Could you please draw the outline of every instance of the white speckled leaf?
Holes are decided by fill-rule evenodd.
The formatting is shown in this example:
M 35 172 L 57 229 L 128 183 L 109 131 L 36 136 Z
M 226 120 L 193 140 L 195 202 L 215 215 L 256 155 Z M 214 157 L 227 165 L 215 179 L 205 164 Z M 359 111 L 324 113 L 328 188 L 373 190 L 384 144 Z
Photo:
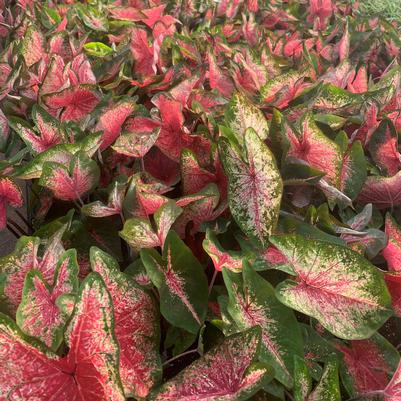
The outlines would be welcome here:
M 304 401 L 341 401 L 341 397 L 339 381 L 338 374 L 338 363 L 336 359 L 331 359 L 326 365 L 321 378 L 318 384 L 311 394 Z
M 278 219 L 283 187 L 282 180 L 273 155 L 254 130 L 250 128 L 245 132 L 244 142 L 245 154 L 243 159 L 237 150 L 226 140 L 222 138 L 219 143 L 220 156 L 229 181 L 228 193 L 230 210 L 234 218 L 245 234 L 265 244 L 269 236 L 274 230 Z
M 362 339 L 370 337 L 392 314 L 390 295 L 385 284 L 382 272 L 359 254 L 347 248 L 337 245 L 316 240 L 310 240 L 297 235 L 272 236 L 271 241 L 288 260 L 288 264 L 292 269 L 296 280 L 285 280 L 276 287 L 276 294 L 280 301 L 292 308 L 315 318 L 328 330 L 340 338 L 349 339 Z

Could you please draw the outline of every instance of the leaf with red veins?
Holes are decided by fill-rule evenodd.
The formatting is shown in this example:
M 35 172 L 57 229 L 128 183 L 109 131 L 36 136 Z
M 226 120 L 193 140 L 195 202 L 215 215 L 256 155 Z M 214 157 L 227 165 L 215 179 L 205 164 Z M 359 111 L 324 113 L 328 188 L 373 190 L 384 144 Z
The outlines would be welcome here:
M 185 147 L 191 150 L 200 157 L 206 158 L 209 154 L 210 150 L 210 142 L 205 138 L 200 135 L 192 135 L 185 131 L 184 130 L 184 116 L 183 116 L 181 103 L 163 94 L 152 97 L 152 103 L 159 109 L 162 122 L 162 124 L 160 133 L 155 145 L 168 157 L 175 161 L 180 161 L 181 152 Z
M 216 175 L 201 167 L 194 153 L 187 149 L 183 149 L 181 156 L 181 175 L 183 191 L 183 194 L 194 194 L 200 191 L 207 185 L 211 183 L 216 182 Z
M 396 316 L 401 317 L 401 276 L 400 272 L 384 272 L 386 284 L 391 296 L 392 300 L 392 305 Z
M 387 246 L 383 249 L 382 253 L 387 262 L 388 269 L 391 271 L 401 271 L 401 228 L 396 222 L 394 218 L 388 213 L 385 220 L 385 232 L 388 237 L 388 241 Z
M 397 367 L 400 358 L 396 349 L 386 340 L 378 334 L 374 334 L 370 339 L 362 340 L 350 341 L 348 345 L 339 343 L 335 344 L 336 349 L 340 351 L 343 355 L 343 362 L 345 369 L 342 369 L 342 380 L 350 396 L 384 389 L 390 380 Z
M 0 315 L 0 344 L 3 351 L 0 357 L 0 396 L 12 399 L 48 401 L 52 399 L 59 401 L 125 401 L 118 374 L 118 346 L 115 339 L 113 328 L 114 323 L 112 302 L 103 282 L 97 274 L 93 273 L 83 282 L 69 329 L 68 335 L 69 355 L 65 358 L 61 358 L 24 336 L 11 319 L 4 315 Z
M 208 290 L 208 283 L 201 264 L 194 256 L 189 248 L 182 242 L 174 231 L 170 231 L 166 238 L 163 250 L 163 257 L 153 249 L 142 249 L 140 253 L 142 261 L 151 280 L 158 290 L 160 297 L 160 310 L 165 319 L 173 325 L 184 329 L 191 333 L 196 334 L 202 325 L 206 315 L 207 310 Z
M 96 78 L 92 70 L 91 65 L 89 61 L 86 57 L 85 54 L 81 53 L 74 58 L 70 65 L 69 74 L 71 86 L 82 84 L 92 84 L 92 85 L 96 84 Z
M 98 218 L 103 217 L 109 216 L 118 215 L 122 213 L 122 205 L 124 198 L 126 190 L 126 185 L 116 181 L 109 195 L 107 205 L 100 201 L 96 201 L 85 205 L 81 208 L 81 212 L 89 216 Z
M 61 57 L 57 55 L 53 55 L 48 69 L 46 75 L 40 88 L 40 94 L 44 95 L 57 92 L 67 88 L 70 84 L 68 73 L 68 67 L 66 70 L 64 61 Z
M 26 30 L 21 46 L 21 53 L 24 57 L 25 63 L 28 68 L 43 59 L 47 59 L 47 54 L 45 50 L 45 44 L 44 36 L 36 26 L 31 26 Z
M 124 132 L 118 137 L 116 141 L 112 147 L 117 153 L 132 157 L 139 158 L 143 157 L 146 155 L 156 142 L 160 133 L 160 128 L 156 128 L 150 132 Z
M 78 121 L 87 116 L 92 112 L 100 100 L 100 96 L 91 85 L 79 85 L 79 86 L 67 88 L 60 92 L 49 94 L 43 97 L 44 102 L 49 109 L 49 110 L 58 111 L 62 110 L 61 121 Z
M 199 400 L 208 401 L 218 400 L 231 401 L 250 399 L 261 387 L 272 379 L 273 375 L 272 369 L 262 364 L 254 363 L 258 354 L 260 339 L 260 332 L 258 328 L 253 328 L 243 332 L 226 337 L 223 341 L 190 365 L 169 381 L 163 385 L 150 400 L 157 401 L 195 401 Z
M 153 28 L 157 22 L 161 22 L 167 27 L 175 23 L 176 19 L 169 15 L 163 15 L 166 6 L 167 5 L 163 4 L 151 8 L 142 10 L 142 13 L 147 17 L 142 19 L 142 22 L 146 24 L 148 27 Z
M 224 73 L 218 65 L 215 57 L 212 53 L 208 52 L 209 72 L 208 76 L 209 80 L 209 84 L 212 89 L 216 89 L 223 96 L 227 97 L 231 97 L 234 90 L 234 85 L 231 79 L 228 75 Z
M 347 84 L 347 89 L 352 93 L 363 93 L 368 91 L 368 79 L 367 70 L 365 66 L 361 66 L 354 77 L 353 76 L 351 81 L 350 79 Z
M 383 119 L 376 130 L 373 133 L 369 142 L 369 151 L 374 161 L 385 175 L 394 176 L 401 168 L 401 155 L 398 151 L 398 134 L 392 122 L 387 119 Z
M 113 303 L 115 327 L 115 333 L 120 349 L 120 375 L 126 397 L 146 398 L 151 388 L 161 379 L 161 371 L 160 358 L 158 353 L 160 337 L 159 316 L 158 309 L 152 297 L 142 288 L 138 287 L 133 279 L 120 271 L 118 264 L 115 259 L 97 248 L 91 248 L 90 255 L 92 269 L 101 275 L 111 296 Z
M 336 185 L 339 179 L 341 162 L 342 162 L 341 153 L 340 149 L 336 143 L 332 141 L 323 134 L 314 122 L 313 115 L 308 112 L 301 122 L 302 132 L 299 136 L 287 125 L 287 135 L 290 145 L 287 156 L 307 162 L 310 166 L 326 173 L 326 177 L 332 185 Z M 326 155 L 323 159 L 322 154 Z
M 339 338 L 350 339 L 364 339 L 369 337 L 392 315 L 391 298 L 386 286 L 382 272 L 359 254 L 345 247 L 321 241 L 306 239 L 298 235 L 284 235 L 269 238 L 270 240 L 288 260 L 288 265 L 292 270 L 291 274 L 295 275 L 297 280 L 285 280 L 276 287 L 276 295 L 281 302 L 292 308 L 315 318 L 328 330 Z
M 196 73 L 184 80 L 170 90 L 169 93 L 173 99 L 180 102 L 183 107 L 186 107 L 191 94 L 194 90 L 194 88 L 199 86 L 199 84 L 202 80 L 199 73 Z
M 73 157 L 68 167 L 58 163 L 48 162 L 45 163 L 43 169 L 39 182 L 39 184 L 51 190 L 56 198 L 63 200 L 70 201 L 78 199 L 92 190 L 97 185 L 100 174 L 99 168 L 95 161 L 91 160 L 84 152 L 80 151 L 73 155 Z
M 384 397 L 384 401 L 401 401 L 401 361 L 397 369 L 389 383 L 387 385 L 383 392 Z
M 153 46 L 149 44 L 146 30 L 139 28 L 132 28 L 131 31 L 131 46 L 130 44 L 131 51 L 134 61 L 134 70 L 135 74 L 142 76 L 152 76 L 156 74 L 156 68 L 154 65 L 154 51 Z
M 58 349 L 63 339 L 63 334 L 65 325 L 69 316 L 58 304 L 58 296 L 69 294 L 76 292 L 78 287 L 78 277 L 79 267 L 77 262 L 75 250 L 70 250 L 65 253 L 59 261 L 57 269 L 55 273 L 54 286 L 49 286 L 39 271 L 35 269 L 29 270 L 25 278 L 22 299 L 17 311 L 16 318 L 17 323 L 23 332 L 42 341 L 48 347 L 54 351 Z
M 357 201 L 363 204 L 371 203 L 379 209 L 393 208 L 396 206 L 401 204 L 401 171 L 391 177 L 373 176 L 368 176 L 362 189 L 358 196 Z
M 114 7 L 109 9 L 111 16 L 116 19 L 121 20 L 129 21 L 138 22 L 142 20 L 144 16 L 140 10 L 134 7 Z
M 228 179 L 228 202 L 233 217 L 244 233 L 263 244 L 274 230 L 277 223 L 283 188 L 282 180 L 273 154 L 252 128 L 248 128 L 245 133 L 244 140 L 245 153 L 244 157 L 225 139 L 221 138 L 219 144 L 219 155 Z
M 145 170 L 154 177 L 162 182 L 167 186 L 171 186 L 177 183 L 180 179 L 180 171 L 179 164 L 166 156 L 161 150 L 154 146 L 147 153 L 144 157 Z
M 21 207 L 24 202 L 21 191 L 17 184 L 9 178 L 0 178 L 0 230 L 4 229 L 7 224 L 7 206 L 9 205 L 15 208 Z
M 99 150 L 103 150 L 112 145 L 120 134 L 123 125 L 125 121 L 129 116 L 135 109 L 136 105 L 132 100 L 123 100 L 113 105 L 103 112 L 95 128 L 95 131 L 101 131 L 103 132 L 101 145 Z
M 243 257 L 238 253 L 231 251 L 227 251 L 223 249 L 216 236 L 211 230 L 207 230 L 205 238 L 202 245 L 204 249 L 208 254 L 212 260 L 215 268 L 217 271 L 221 271 L 225 268 L 237 272 L 241 271 L 243 266 Z
M 275 295 L 274 289 L 269 283 L 256 273 L 248 263 L 244 263 L 242 271 L 242 278 L 237 274 L 224 269 L 223 276 L 228 292 L 229 298 L 227 309 L 240 331 L 256 326 L 260 326 L 262 331 L 261 340 L 261 349 L 259 355 L 260 361 L 273 366 L 275 373 L 275 378 L 287 387 L 293 387 L 294 355 L 303 356 L 302 336 L 293 311 L 278 301 Z

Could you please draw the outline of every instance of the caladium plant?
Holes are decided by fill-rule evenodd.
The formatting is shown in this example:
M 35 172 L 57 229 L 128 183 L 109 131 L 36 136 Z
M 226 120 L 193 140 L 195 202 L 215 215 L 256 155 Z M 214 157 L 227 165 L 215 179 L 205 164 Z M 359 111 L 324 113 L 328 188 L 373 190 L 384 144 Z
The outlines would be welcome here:
M 400 14 L 395 1 L 374 8 L 371 1 L 321 0 L 266 2 L 257 0 L 185 1 L 152 0 L 66 1 L 0 1 L 0 400 L 40 401 L 167 401 L 318 401 L 363 400 L 400 401 L 401 233 L 401 202 L 400 101 L 401 89 Z

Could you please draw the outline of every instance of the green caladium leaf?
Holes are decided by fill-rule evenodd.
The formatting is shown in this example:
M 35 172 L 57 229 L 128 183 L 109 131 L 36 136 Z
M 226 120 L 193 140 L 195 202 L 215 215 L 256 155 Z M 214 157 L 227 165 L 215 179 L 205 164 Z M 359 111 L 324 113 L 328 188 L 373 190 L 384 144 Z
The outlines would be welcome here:
M 219 150 L 224 169 L 228 177 L 229 183 L 228 190 L 229 204 L 232 215 L 245 234 L 265 245 L 269 236 L 274 230 L 277 223 L 283 187 L 282 181 L 273 155 L 269 149 L 258 136 L 254 129 L 248 128 L 244 137 L 244 146 L 245 152 L 243 156 L 222 137 L 219 142 Z
M 294 397 L 295 401 L 304 401 L 308 399 L 308 396 L 312 389 L 312 379 L 309 373 L 308 367 L 304 358 L 300 358 L 299 356 L 294 356 Z
M 308 397 L 303 400 L 307 401 L 341 401 L 341 397 L 339 381 L 338 372 L 338 363 L 336 359 L 332 359 L 326 364 L 320 380 L 318 384 L 312 392 Z
M 69 250 L 64 253 L 60 259 L 55 272 L 54 282 L 51 286 L 46 281 L 39 270 L 33 269 L 26 274 L 21 303 L 17 310 L 16 319 L 17 323 L 23 332 L 40 340 L 50 348 L 56 352 L 63 339 L 64 328 L 69 315 L 58 303 L 61 296 L 69 294 L 71 295 L 76 293 L 78 288 L 78 279 L 79 267 L 77 261 L 76 250 Z
M 269 128 L 268 123 L 262 111 L 248 100 L 243 94 L 237 92 L 232 97 L 225 111 L 225 120 L 226 124 L 234 133 L 238 143 L 242 145 L 244 142 L 245 131 L 249 128 L 253 128 L 261 140 L 267 139 L 269 132 Z
M 388 318 L 392 313 L 390 296 L 384 281 L 383 274 L 374 266 L 364 258 L 350 249 L 337 245 L 316 240 L 310 240 L 297 235 L 272 236 L 271 241 L 288 260 L 288 264 L 297 280 L 285 280 L 276 287 L 276 294 L 280 301 L 292 308 L 315 318 L 328 330 L 340 338 L 349 339 L 362 339 L 370 337 Z
M 197 333 L 205 318 L 207 310 L 208 290 L 207 280 L 202 267 L 191 251 L 180 239 L 174 231 L 170 231 L 164 244 L 163 251 L 163 258 L 159 253 L 153 249 L 142 249 L 140 253 L 143 262 L 150 278 L 159 291 L 160 299 L 160 310 L 163 316 L 173 325 L 184 329 L 192 333 Z
M 256 328 L 252 328 L 247 331 L 229 336 L 199 359 L 194 362 L 165 384 L 155 393 L 151 400 L 156 401 L 170 400 L 175 401 L 185 401 L 198 399 L 220 401 L 244 401 L 248 399 L 273 378 L 273 369 L 266 365 L 255 362 L 258 352 L 260 340 L 260 331 Z
M 226 308 L 240 330 L 259 325 L 262 330 L 260 360 L 274 367 L 276 379 L 288 387 L 293 387 L 293 365 L 294 355 L 303 355 L 302 338 L 301 332 L 293 312 L 277 300 L 273 286 L 256 273 L 248 263 L 244 263 L 242 275 L 233 273 L 227 269 L 223 269 L 223 275 L 229 296 L 229 302 Z
M 159 315 L 154 300 L 145 290 L 136 285 L 135 280 L 119 270 L 118 264 L 115 259 L 98 248 L 92 247 L 90 251 L 91 268 L 102 276 L 113 302 L 115 335 L 120 349 L 120 375 L 126 397 L 146 397 L 153 386 L 160 380 L 161 372 L 160 358 L 158 352 L 160 338 Z
M 73 156 L 68 166 L 55 162 L 46 162 L 43 166 L 43 170 L 38 184 L 51 190 L 56 198 L 63 200 L 70 200 L 81 199 L 82 196 L 94 189 L 98 182 L 100 176 L 100 172 L 96 162 L 90 159 L 84 152 L 80 151 Z

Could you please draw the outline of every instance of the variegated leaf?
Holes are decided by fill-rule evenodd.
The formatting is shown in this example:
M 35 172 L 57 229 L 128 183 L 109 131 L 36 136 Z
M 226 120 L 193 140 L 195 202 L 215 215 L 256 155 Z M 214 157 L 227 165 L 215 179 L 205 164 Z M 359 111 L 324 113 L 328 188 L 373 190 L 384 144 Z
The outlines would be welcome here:
M 296 276 L 296 280 L 287 280 L 279 284 L 276 289 L 276 293 L 280 301 L 296 310 L 316 318 L 327 329 L 338 337 L 346 339 L 365 339 L 372 335 L 387 319 L 392 313 L 390 295 L 386 287 L 382 273 L 374 266 L 360 255 L 344 247 L 316 240 L 309 240 L 297 235 L 284 235 L 271 238 L 271 241 L 288 260 L 292 275 Z
M 242 278 L 239 274 L 233 273 L 223 268 L 223 275 L 229 296 L 228 311 L 240 330 L 259 325 L 262 330 L 261 341 L 260 360 L 272 366 L 275 372 L 275 378 L 281 382 L 287 387 L 292 387 L 293 383 L 294 361 L 294 355 L 302 356 L 303 352 L 301 332 L 293 312 L 277 300 L 274 289 L 269 283 L 256 273 L 248 263 L 243 263 Z
M 227 140 L 221 139 L 219 143 L 219 148 L 221 160 L 229 181 L 228 192 L 230 210 L 234 218 L 245 234 L 257 240 L 262 244 L 266 243 L 269 236 L 274 230 L 277 222 L 283 187 L 281 178 L 273 155 L 254 130 L 251 128 L 246 131 L 244 138 L 245 157 L 233 148 Z
M 160 310 L 163 316 L 172 324 L 177 327 L 180 327 L 192 333 L 196 334 L 202 325 L 207 312 L 208 286 L 207 280 L 202 267 L 191 251 L 179 238 L 175 232 L 170 231 L 166 239 L 163 249 L 163 257 L 153 249 L 142 249 L 140 253 L 143 262 L 150 278 L 159 291 L 160 299 Z
M 22 42 L 21 49 L 21 53 L 24 57 L 25 63 L 28 68 L 43 59 L 46 55 L 45 46 L 44 42 L 45 42 L 43 34 L 40 31 L 38 27 L 32 25 L 26 31 Z
M 312 392 L 305 401 L 341 401 L 341 396 L 339 379 L 338 374 L 338 364 L 337 359 L 333 358 L 326 363 L 325 367 L 320 380 L 318 384 Z
M 114 329 L 120 349 L 120 375 L 126 397 L 136 397 L 143 398 L 147 396 L 150 390 L 160 379 L 161 373 L 160 358 L 158 353 L 160 332 L 158 311 L 152 297 L 144 290 L 137 286 L 132 278 L 121 272 L 115 259 L 97 248 L 91 248 L 90 255 L 92 269 L 101 275 L 110 293 L 113 302 L 114 318 Z
M 389 270 L 394 271 L 401 271 L 401 228 L 396 222 L 394 218 L 388 213 L 385 219 L 385 232 L 388 237 L 388 241 L 387 246 L 383 249 L 382 253 L 384 258 L 386 259 Z
M 237 401 L 249 399 L 254 394 L 265 384 L 271 380 L 273 370 L 265 365 L 254 363 L 258 353 L 260 338 L 260 332 L 256 327 L 241 333 L 235 334 L 224 339 L 222 343 L 216 346 L 198 360 L 194 362 L 161 387 L 151 399 L 155 401 L 194 401 L 198 400 L 211 401 Z
M 22 206 L 24 202 L 21 190 L 17 184 L 13 180 L 9 178 L 0 178 L 0 230 L 4 229 L 7 224 L 7 205 L 17 208 Z

